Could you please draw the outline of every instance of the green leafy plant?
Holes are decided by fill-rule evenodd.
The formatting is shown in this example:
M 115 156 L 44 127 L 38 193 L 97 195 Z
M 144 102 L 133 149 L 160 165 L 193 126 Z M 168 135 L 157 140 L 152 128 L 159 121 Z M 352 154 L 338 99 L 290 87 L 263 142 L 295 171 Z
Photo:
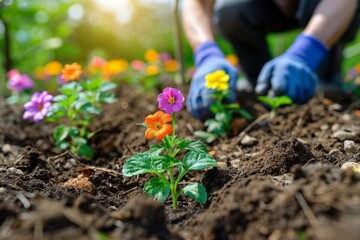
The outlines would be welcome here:
M 258 100 L 269 106 L 271 110 L 270 115 L 270 116 L 272 119 L 275 115 L 277 109 L 282 106 L 292 104 L 292 101 L 288 96 L 284 95 L 282 96 L 271 97 L 267 96 L 258 96 Z
M 229 100 L 231 93 L 228 89 L 228 82 L 230 78 L 224 71 L 220 70 L 210 74 L 206 75 L 206 87 L 210 89 L 215 89 L 215 92 L 210 96 L 214 100 L 211 106 L 210 105 L 210 110 L 214 117 L 207 119 L 204 123 L 206 127 L 206 131 L 196 131 L 194 134 L 199 137 L 204 139 L 206 142 L 210 143 L 214 141 L 219 137 L 222 137 L 231 134 L 231 124 L 236 115 L 241 116 L 248 120 L 252 120 L 252 116 L 245 110 L 240 107 L 238 103 L 226 103 L 225 100 Z
M 100 79 L 90 79 L 83 82 L 71 82 L 63 85 L 59 90 L 61 94 L 54 97 L 52 106 L 51 106 L 47 115 L 46 120 L 59 123 L 62 122 L 55 129 L 53 136 L 57 146 L 61 149 L 68 149 L 82 156 L 93 158 L 93 150 L 88 144 L 88 139 L 92 137 L 93 133 L 89 132 L 88 127 L 91 124 L 93 115 L 98 115 L 102 112 L 101 108 L 103 103 L 111 103 L 115 101 L 115 95 L 108 92 L 116 88 L 116 84 L 111 82 L 105 82 Z
M 173 208 L 176 209 L 179 196 L 184 194 L 198 202 L 203 203 L 207 202 L 207 195 L 205 187 L 202 184 L 195 182 L 188 183 L 185 187 L 179 189 L 179 184 L 186 174 L 192 171 L 198 171 L 207 168 L 217 166 L 216 160 L 209 154 L 205 144 L 198 140 L 185 139 L 176 135 L 175 132 L 176 127 L 175 112 L 181 110 L 184 97 L 178 89 L 168 87 L 158 96 L 159 108 L 165 111 L 157 111 L 155 114 L 147 116 L 143 125 L 147 127 L 145 134 L 146 139 L 151 139 L 155 136 L 162 144 L 153 144 L 148 151 L 136 154 L 126 160 L 122 170 L 123 175 L 128 177 L 148 173 L 156 175 L 148 180 L 144 187 L 144 191 L 151 196 L 160 201 L 165 201 L 171 194 Z M 178 158 L 182 155 L 182 159 Z

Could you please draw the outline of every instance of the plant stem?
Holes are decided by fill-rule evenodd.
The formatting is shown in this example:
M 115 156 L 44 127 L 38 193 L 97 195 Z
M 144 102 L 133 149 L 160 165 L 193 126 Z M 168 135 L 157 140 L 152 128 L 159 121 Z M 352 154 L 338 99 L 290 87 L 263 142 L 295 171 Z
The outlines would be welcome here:
M 176 128 L 176 124 L 175 113 L 172 113 L 172 125 L 173 131 L 172 132 L 172 136 L 175 136 Z
M 170 188 L 172 199 L 173 205 L 173 209 L 177 209 L 177 196 L 178 198 L 175 185 L 174 178 L 172 170 L 173 169 L 169 169 L 170 184 Z

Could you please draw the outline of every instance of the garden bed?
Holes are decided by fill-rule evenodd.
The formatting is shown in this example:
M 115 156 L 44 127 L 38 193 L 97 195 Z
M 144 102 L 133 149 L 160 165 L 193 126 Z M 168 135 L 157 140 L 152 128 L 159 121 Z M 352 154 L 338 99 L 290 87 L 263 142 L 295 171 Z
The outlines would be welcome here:
M 138 152 L 145 151 L 154 140 L 146 141 L 143 127 L 135 125 L 157 109 L 156 94 L 138 93 L 129 86 L 123 85 L 117 91 L 118 101 L 105 107 L 104 112 L 94 120 L 91 129 L 98 132 L 89 140 L 96 153 L 94 160 L 81 159 L 73 154 L 56 150 L 51 136 L 54 125 L 47 123 L 35 124 L 22 120 L 23 107 L 7 104 L 3 98 L 0 103 L 0 239 L 207 239 L 358 239 L 360 232 L 360 175 L 351 169 L 342 170 L 341 166 L 347 162 L 360 162 L 359 142 L 360 138 L 360 117 L 355 114 L 354 99 L 343 93 L 319 94 L 307 104 L 300 106 L 293 105 L 279 109 L 275 117 L 271 119 L 266 110 L 251 96 L 240 95 L 240 104 L 255 116 L 263 119 L 251 128 L 246 128 L 250 122 L 236 124 L 234 137 L 223 138 L 207 146 L 218 162 L 218 167 L 187 176 L 180 184 L 193 180 L 201 181 L 206 188 L 209 196 L 208 202 L 204 206 L 186 197 L 179 197 L 179 209 L 173 211 L 170 198 L 163 204 L 154 201 L 143 194 L 142 188 L 150 175 L 129 178 L 122 176 L 121 171 L 126 159 Z M 202 130 L 204 126 L 184 110 L 178 114 L 178 134 L 188 138 L 194 138 L 193 131 Z M 72 187 L 65 187 L 64 183 L 73 178 L 80 178 L 86 188 L 82 190 Z M 343 146 L 345 141 L 355 141 L 353 148 Z M 247 136 L 256 138 L 252 141 L 244 142 Z

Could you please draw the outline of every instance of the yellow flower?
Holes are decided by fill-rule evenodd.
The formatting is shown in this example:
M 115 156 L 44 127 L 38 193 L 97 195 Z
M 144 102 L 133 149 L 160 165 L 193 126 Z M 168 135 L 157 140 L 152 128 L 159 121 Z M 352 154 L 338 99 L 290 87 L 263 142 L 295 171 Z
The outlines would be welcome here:
M 38 67 L 36 68 L 35 68 L 34 72 L 35 78 L 43 81 L 48 80 L 50 76 L 49 75 L 47 71 L 45 71 L 44 67 Z
M 59 61 L 53 60 L 55 61 L 50 61 L 50 62 L 46 64 L 44 70 L 50 75 L 55 76 L 60 74 L 62 70 L 62 65 Z
M 229 86 L 229 80 L 230 78 L 228 74 L 226 74 L 226 72 L 222 70 L 218 70 L 205 76 L 206 83 L 205 86 L 206 88 L 215 89 L 221 91 L 227 90 Z
M 146 74 L 149 76 L 157 75 L 160 71 L 159 67 L 156 65 L 150 65 L 146 67 Z
M 178 70 L 179 65 L 177 61 L 173 59 L 166 61 L 164 67 L 166 72 L 174 72 Z
M 146 51 L 145 54 L 145 59 L 147 62 L 151 62 L 158 61 L 159 59 L 159 55 L 157 51 L 153 49 L 150 49 Z
M 236 67 L 238 67 L 238 57 L 237 59 L 236 55 L 232 54 L 230 54 L 226 56 L 227 61 L 232 65 Z
M 128 62 L 124 59 L 119 59 L 115 60 L 111 60 L 106 63 L 103 67 L 103 73 L 106 75 L 115 75 L 120 73 L 126 70 L 128 66 Z

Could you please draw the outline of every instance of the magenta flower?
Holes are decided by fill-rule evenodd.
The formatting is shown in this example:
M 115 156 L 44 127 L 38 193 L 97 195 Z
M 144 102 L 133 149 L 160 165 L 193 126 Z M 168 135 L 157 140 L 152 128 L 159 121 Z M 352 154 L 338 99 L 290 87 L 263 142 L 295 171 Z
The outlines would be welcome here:
M 37 92 L 32 95 L 30 102 L 25 103 L 24 106 L 25 110 L 26 110 L 23 116 L 23 119 L 28 119 L 33 118 L 34 122 L 38 122 L 44 118 L 48 112 L 52 104 L 51 103 L 52 98 L 53 100 L 53 96 L 49 94 L 45 91 L 41 93 Z
M 162 93 L 158 95 L 158 105 L 159 109 L 164 111 L 168 114 L 172 114 L 173 112 L 180 111 L 182 108 L 182 104 L 184 101 L 184 97 L 180 90 L 176 88 L 175 88 L 168 87 L 164 89 Z
M 33 88 L 34 84 L 31 78 L 27 75 L 23 74 L 24 75 L 19 74 L 19 72 L 15 70 L 16 71 L 12 72 L 10 71 L 8 74 L 9 78 L 8 85 L 7 85 L 9 89 L 15 92 L 19 92 L 26 89 L 30 89 Z

